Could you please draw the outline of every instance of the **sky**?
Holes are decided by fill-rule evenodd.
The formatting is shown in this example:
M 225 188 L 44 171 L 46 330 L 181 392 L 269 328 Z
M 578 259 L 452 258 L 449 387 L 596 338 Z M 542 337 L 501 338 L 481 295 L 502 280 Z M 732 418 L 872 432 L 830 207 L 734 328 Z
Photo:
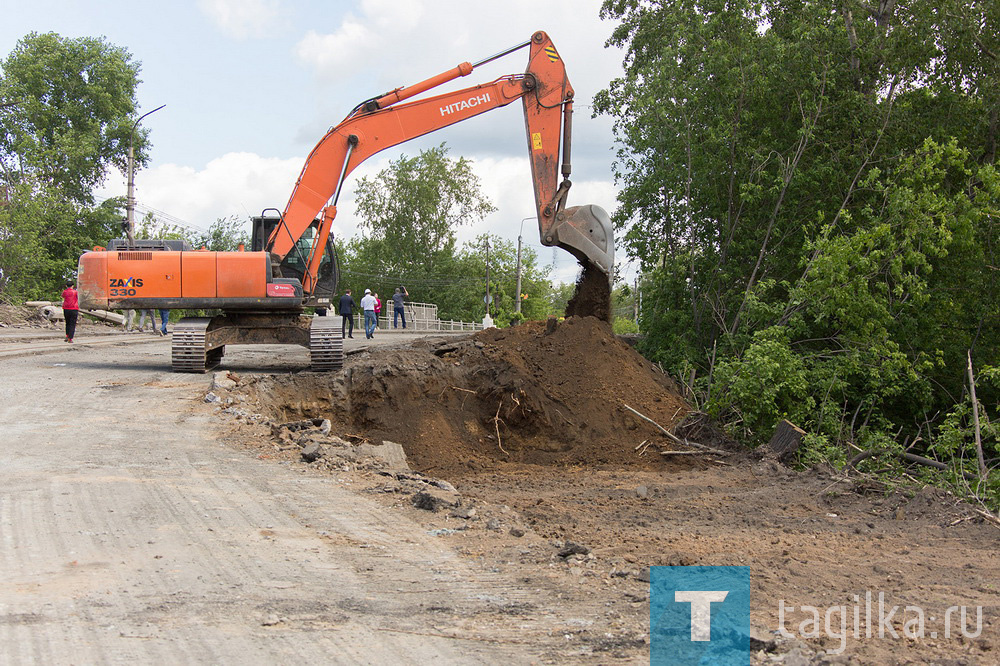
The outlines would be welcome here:
M 576 93 L 573 123 L 573 184 L 567 205 L 597 204 L 612 212 L 617 191 L 611 174 L 615 146 L 610 118 L 592 118 L 592 97 L 621 72 L 622 52 L 605 46 L 615 24 L 599 19 L 601 0 L 462 0 L 178 0 L 168 3 L 123 2 L 115 0 L 6 0 L 0 30 L 0 57 L 4 57 L 30 32 L 55 32 L 65 37 L 101 37 L 128 50 L 141 66 L 138 96 L 141 114 L 166 104 L 141 122 L 151 137 L 150 164 L 136 173 L 136 196 L 140 212 L 152 209 L 193 229 L 206 229 L 216 218 L 257 216 L 264 208 L 284 209 L 307 155 L 330 127 L 340 122 L 357 103 L 398 87 L 414 84 L 466 61 L 474 63 L 528 40 L 536 30 L 545 30 L 559 50 Z M 553 264 L 553 279 L 572 283 L 577 273 L 576 261 L 566 251 L 544 247 L 539 242 L 521 104 L 515 103 L 393 148 L 370 158 L 349 176 L 339 202 L 333 233 L 344 239 L 358 234 L 353 186 L 361 176 L 372 177 L 399 157 L 445 143 L 451 157 L 472 159 L 483 190 L 499 210 L 484 220 L 458 229 L 460 244 L 488 232 L 534 248 L 542 264 Z M 524 72 L 528 52 L 522 49 L 432 93 L 488 82 L 502 75 Z M 104 197 L 125 195 L 126 177 L 114 172 L 97 193 Z M 632 269 L 617 258 L 627 278 Z

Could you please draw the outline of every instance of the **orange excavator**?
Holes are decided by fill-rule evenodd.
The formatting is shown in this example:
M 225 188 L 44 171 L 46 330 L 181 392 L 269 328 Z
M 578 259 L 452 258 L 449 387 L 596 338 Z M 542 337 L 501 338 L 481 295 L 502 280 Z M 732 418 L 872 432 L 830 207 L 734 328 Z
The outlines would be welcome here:
M 333 318 L 304 316 L 305 307 L 329 307 L 336 288 L 338 273 L 331 234 L 338 199 L 346 177 L 362 162 L 379 151 L 522 99 L 541 243 L 569 250 L 589 272 L 609 283 L 613 262 L 613 236 L 609 215 L 596 204 L 565 208 L 570 172 L 571 120 L 574 94 L 561 56 L 546 33 L 538 31 L 527 41 L 472 65 L 467 62 L 427 80 L 362 102 L 324 136 L 308 157 L 284 211 L 269 208 L 253 220 L 251 249 L 221 253 L 192 249 L 181 241 L 145 240 L 117 240 L 83 254 L 79 260 L 78 283 L 81 307 L 92 309 L 133 309 L 148 308 L 222 310 L 220 316 L 183 318 L 173 329 L 172 366 L 175 371 L 205 372 L 220 363 L 226 344 L 296 344 L 309 348 L 312 370 L 335 370 L 343 366 L 342 338 Z M 413 101 L 404 101 L 470 73 L 477 67 L 527 47 L 530 55 L 525 73 L 504 76 L 488 83 Z

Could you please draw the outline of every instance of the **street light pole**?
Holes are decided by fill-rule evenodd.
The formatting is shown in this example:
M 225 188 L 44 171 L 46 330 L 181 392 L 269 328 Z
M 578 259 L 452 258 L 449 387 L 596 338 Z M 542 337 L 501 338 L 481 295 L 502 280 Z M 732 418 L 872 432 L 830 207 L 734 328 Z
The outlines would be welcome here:
M 491 299 L 490 292 L 490 277 L 489 254 L 489 238 L 487 234 L 485 245 L 486 257 L 486 294 L 485 298 L 486 308 L 486 317 L 490 318 L 490 303 Z
M 136 120 L 131 129 L 129 137 L 129 149 L 127 183 L 126 218 L 126 233 L 129 247 L 134 246 L 134 210 L 135 206 L 134 187 L 134 137 L 139 124 L 144 118 L 166 106 L 162 105 L 144 114 Z
M 528 220 L 535 218 L 533 217 L 526 217 L 521 220 L 519 231 L 517 253 L 517 266 L 516 273 L 517 277 L 516 288 L 516 295 L 515 312 L 520 313 L 521 311 L 521 298 L 522 276 L 521 269 L 522 265 L 521 260 L 522 241 L 523 223 Z

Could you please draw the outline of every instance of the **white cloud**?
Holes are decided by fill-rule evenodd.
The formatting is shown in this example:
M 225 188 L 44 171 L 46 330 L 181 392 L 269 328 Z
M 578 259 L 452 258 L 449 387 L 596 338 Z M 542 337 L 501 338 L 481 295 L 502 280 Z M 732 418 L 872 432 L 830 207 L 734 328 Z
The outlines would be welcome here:
M 198 5 L 201 11 L 226 34 L 237 39 L 262 38 L 273 31 L 283 12 L 280 0 L 199 0 Z
M 300 60 L 310 65 L 320 72 L 334 73 L 349 68 L 365 45 L 375 39 L 375 36 L 367 26 L 350 19 L 341 24 L 338 30 L 330 34 L 322 34 L 310 29 L 295 48 L 295 53 Z
M 308 31 L 295 48 L 295 55 L 303 62 L 313 67 L 321 79 L 326 80 L 341 77 L 371 60 L 372 54 L 390 45 L 418 25 L 424 11 L 422 3 L 416 0 L 364 0 L 361 4 L 361 17 L 347 13 L 338 29 L 326 34 L 312 30 Z
M 474 62 L 528 39 L 537 29 L 547 30 L 566 58 L 572 79 L 596 78 L 601 88 L 620 70 L 621 58 L 617 51 L 609 58 L 603 46 L 613 27 L 598 20 L 601 0 L 506 0 L 502 2 L 472 3 L 472 12 L 468 0 L 362 0 L 358 12 L 345 15 L 339 27 L 328 32 L 309 31 L 296 46 L 295 54 L 304 63 L 312 67 L 318 79 L 331 82 L 356 75 L 362 70 L 375 78 L 368 83 L 379 89 L 411 84 L 465 61 Z M 523 70 L 525 58 L 512 57 L 496 67 L 490 66 L 489 77 Z
M 232 216 L 247 217 L 260 214 L 262 208 L 273 207 L 283 210 L 302 166 L 301 159 L 286 159 L 268 158 L 249 153 L 229 153 L 211 161 L 201 170 L 175 164 L 165 164 L 141 171 L 136 176 L 136 199 L 140 206 L 160 210 L 194 228 L 204 230 L 217 219 Z M 98 194 L 105 197 L 120 196 L 125 192 L 124 179 L 119 175 L 118 179 L 106 185 Z

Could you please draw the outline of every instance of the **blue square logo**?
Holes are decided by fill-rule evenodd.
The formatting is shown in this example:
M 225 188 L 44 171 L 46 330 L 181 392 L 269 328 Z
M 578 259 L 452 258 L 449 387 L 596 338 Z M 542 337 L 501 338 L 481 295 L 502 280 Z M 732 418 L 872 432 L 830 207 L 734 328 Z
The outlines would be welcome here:
M 741 666 L 754 663 L 760 643 L 753 638 L 749 618 L 750 610 L 751 574 L 748 567 L 722 566 L 657 566 L 650 569 L 650 662 L 653 666 L 700 664 Z

